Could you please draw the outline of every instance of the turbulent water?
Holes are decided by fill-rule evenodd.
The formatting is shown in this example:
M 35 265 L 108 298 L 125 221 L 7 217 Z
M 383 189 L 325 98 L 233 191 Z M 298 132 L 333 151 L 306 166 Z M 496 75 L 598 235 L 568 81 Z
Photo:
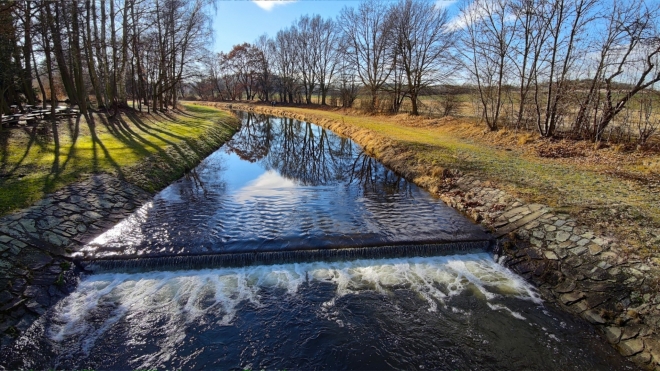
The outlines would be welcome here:
M 488 253 L 422 258 L 367 260 L 349 262 L 315 263 L 134 274 L 106 273 L 83 278 L 76 291 L 38 321 L 14 347 L 17 353 L 29 356 L 14 365 L 29 368 L 55 368 L 142 369 L 147 368 L 184 369 L 405 369 L 489 370 L 504 369 L 580 370 L 589 369 L 623 369 L 623 363 L 612 350 L 602 346 L 589 327 L 544 307 L 535 291 L 525 282 L 494 262 Z
M 497 263 L 485 252 L 458 255 L 449 253 L 489 244 L 489 236 L 446 205 L 366 156 L 354 143 L 306 122 L 245 114 L 241 132 L 187 176 L 164 190 L 150 203 L 87 246 L 77 258 L 90 263 L 102 257 L 112 271 L 83 275 L 75 291 L 47 312 L 0 356 L 0 369 L 133 369 L 310 370 L 314 369 L 537 370 L 624 370 L 630 366 L 586 324 L 543 304 L 533 287 Z M 284 264 L 257 264 L 279 260 L 299 262 Z M 445 256 L 415 257 L 440 252 Z

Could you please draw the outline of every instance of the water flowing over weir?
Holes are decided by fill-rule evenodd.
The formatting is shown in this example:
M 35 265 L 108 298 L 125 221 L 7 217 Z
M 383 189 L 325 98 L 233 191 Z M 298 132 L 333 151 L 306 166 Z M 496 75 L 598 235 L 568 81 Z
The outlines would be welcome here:
M 351 141 L 312 124 L 294 120 L 243 113 L 242 129 L 221 149 L 207 158 L 187 176 L 164 190 L 151 202 L 85 247 L 75 258 L 88 270 L 99 271 L 134 269 L 196 269 L 216 267 L 394 257 L 419 256 L 486 251 L 491 241 L 490 236 L 443 203 L 391 171 L 369 156 Z
M 243 127 L 236 136 L 183 179 L 166 188 L 149 203 L 89 244 L 74 258 L 86 268 L 74 292 L 46 312 L 0 356 L 0 369 L 134 369 L 313 370 L 394 369 L 446 370 L 632 370 L 628 363 L 598 337 L 589 325 L 542 303 L 535 288 L 496 262 L 487 251 L 491 236 L 450 208 L 364 154 L 354 143 L 313 125 L 299 121 L 243 114 Z

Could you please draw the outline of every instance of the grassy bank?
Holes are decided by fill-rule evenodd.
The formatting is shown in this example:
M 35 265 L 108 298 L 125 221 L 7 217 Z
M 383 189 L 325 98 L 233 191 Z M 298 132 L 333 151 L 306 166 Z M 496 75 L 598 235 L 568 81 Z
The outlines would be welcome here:
M 444 169 L 457 170 L 491 182 L 496 186 L 529 202 L 542 203 L 567 212 L 601 232 L 617 238 L 630 248 L 631 254 L 655 255 L 660 238 L 657 234 L 660 226 L 660 158 L 657 153 L 621 152 L 616 148 L 596 148 L 590 143 L 545 140 L 529 134 L 503 131 L 495 133 L 485 132 L 482 126 L 464 119 L 426 119 L 404 115 L 390 116 L 370 116 L 340 109 L 320 108 L 255 106 L 258 111 L 287 115 L 322 124 L 341 134 L 352 137 L 387 165 L 430 190 L 441 183 Z
M 238 121 L 228 113 L 210 107 L 184 106 L 184 111 L 151 114 L 129 111 L 124 112 L 112 119 L 101 113 L 48 123 L 30 126 L 3 128 L 0 134 L 0 215 L 4 215 L 14 210 L 26 207 L 44 196 L 91 173 L 108 172 L 152 192 L 165 186 L 180 176 L 217 148 L 235 132 Z

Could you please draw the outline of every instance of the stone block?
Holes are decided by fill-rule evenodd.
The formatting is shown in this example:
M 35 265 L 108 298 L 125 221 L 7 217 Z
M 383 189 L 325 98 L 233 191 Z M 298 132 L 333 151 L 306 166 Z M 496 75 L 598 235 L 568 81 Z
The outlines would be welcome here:
M 83 213 L 83 215 L 89 218 L 96 220 L 101 219 L 103 216 L 100 214 L 96 212 L 92 211 L 87 211 Z
M 646 351 L 642 351 L 642 352 L 635 355 L 631 357 L 630 358 L 631 361 L 638 365 L 647 365 L 651 362 L 652 358 L 652 356 L 650 352 Z
M 554 288 L 554 291 L 558 293 L 567 293 L 572 292 L 576 287 L 576 283 L 572 280 L 565 280 L 565 281 L 561 283 Z
M 36 224 L 35 220 L 31 219 L 24 219 L 19 221 L 20 224 L 27 233 L 31 233 L 37 231 L 35 226 Z
M 593 243 L 587 246 L 589 251 L 591 255 L 596 255 L 601 253 L 603 249 L 601 246 Z
M 561 295 L 560 298 L 561 302 L 565 304 L 566 305 L 571 305 L 584 299 L 585 298 L 585 294 L 581 292 L 572 292 Z
M 627 357 L 632 356 L 641 352 L 644 350 L 644 343 L 641 339 L 633 339 L 622 341 L 617 345 L 621 354 Z
M 583 246 L 587 245 L 590 241 L 589 239 L 583 238 L 576 242 L 577 245 L 579 246 Z
M 538 229 L 537 229 L 532 232 L 532 234 L 533 236 L 539 239 L 543 239 L 545 238 L 545 234 L 542 230 Z
M 610 327 L 605 327 L 603 330 L 606 338 L 609 342 L 613 344 L 617 344 L 620 340 L 622 332 L 621 328 L 620 327 L 612 326 L 608 326 Z
M 593 324 L 602 324 L 606 323 L 605 319 L 602 318 L 599 313 L 594 310 L 587 310 L 582 313 L 582 314 L 584 318 L 588 321 Z
M 545 257 L 550 260 L 559 260 L 559 258 L 556 254 L 555 252 L 551 251 L 545 251 L 544 254 Z
M 556 235 L 556 241 L 561 243 L 567 241 L 571 236 L 571 234 L 567 232 L 563 231 L 559 231 Z

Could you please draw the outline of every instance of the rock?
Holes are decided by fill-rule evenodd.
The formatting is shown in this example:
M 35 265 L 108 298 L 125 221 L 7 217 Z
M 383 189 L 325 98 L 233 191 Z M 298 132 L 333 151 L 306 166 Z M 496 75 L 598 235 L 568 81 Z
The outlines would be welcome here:
M 582 239 L 576 242 L 577 245 L 580 246 L 584 246 L 590 242 L 590 240 L 585 238 L 583 239 Z
M 660 340 L 656 339 L 649 338 L 645 338 L 644 341 L 645 345 L 645 349 L 652 355 L 654 361 L 658 365 L 660 365 Z
M 102 218 L 103 216 L 100 214 L 96 212 L 92 211 L 87 211 L 83 213 L 83 215 L 88 217 L 89 218 L 97 220 Z
M 49 229 L 58 225 L 62 220 L 56 217 L 52 216 L 45 216 L 47 217 L 41 219 L 37 224 L 40 229 Z
M 39 250 L 33 249 L 28 249 L 28 253 L 22 256 L 22 263 L 26 266 L 31 270 L 37 270 L 51 263 L 53 257 Z
M 553 223 L 554 226 L 559 227 L 563 226 L 566 222 L 563 220 L 558 220 Z
M 601 238 L 595 238 L 591 241 L 594 243 L 600 246 L 603 246 L 607 244 L 607 243 L 608 242 Z
M 607 322 L 595 311 L 593 310 L 588 310 L 583 312 L 583 317 L 587 320 L 593 324 L 603 324 Z
M 75 205 L 63 202 L 62 202 L 58 205 L 59 207 L 72 212 L 76 212 L 76 213 L 81 211 L 81 208 Z
M 541 247 L 543 246 L 543 242 L 537 238 L 531 237 L 530 239 L 530 243 L 535 246 L 540 248 Z
M 651 353 L 646 351 L 644 351 L 631 357 L 630 360 L 636 364 L 640 365 L 646 365 L 650 363 L 652 359 Z
M 610 326 L 603 329 L 605 336 L 609 342 L 613 344 L 617 344 L 620 340 L 622 332 L 620 327 L 612 326 Z
M 69 240 L 65 237 L 63 237 L 55 233 L 50 231 L 47 231 L 42 234 L 43 239 L 56 246 L 61 246 L 59 247 L 66 246 L 69 242 Z
M 570 238 L 571 234 L 567 232 L 563 231 L 559 231 L 558 233 L 557 231 L 556 238 L 555 236 L 557 242 L 564 242 L 568 240 Z
M 539 239 L 543 239 L 545 238 L 545 234 L 542 230 L 538 229 L 536 231 L 535 229 L 532 233 L 533 236 Z
M 35 220 L 31 219 L 24 219 L 19 222 L 25 231 L 29 233 L 35 232 L 37 231 L 35 227 Z
M 618 344 L 618 348 L 622 355 L 627 357 L 632 356 L 641 352 L 644 350 L 644 343 L 641 339 L 633 339 L 622 341 Z
M 622 340 L 626 340 L 637 337 L 639 335 L 640 331 L 640 326 L 635 324 L 631 324 L 623 328 L 621 339 Z
M 581 292 L 571 292 L 561 295 L 560 298 L 561 302 L 565 304 L 566 305 L 571 305 L 575 303 L 584 299 L 585 298 L 585 294 Z
M 588 249 L 591 255 L 596 255 L 602 252 L 603 250 L 603 249 L 600 245 L 594 244 L 593 243 L 588 245 Z
M 556 254 L 555 252 L 551 251 L 545 251 L 544 254 L 545 257 L 550 260 L 559 260 L 559 258 Z
M 586 299 L 587 304 L 589 308 L 593 308 L 597 307 L 607 301 L 610 297 L 609 295 L 600 293 L 589 293 L 589 294 Z
M 554 291 L 558 293 L 565 293 L 572 292 L 576 287 L 576 285 L 574 281 L 570 280 L 565 280 L 565 281 L 561 283 L 555 287 Z
M 1 291 L 0 292 L 0 302 L 1 304 L 0 305 L 4 305 L 4 303 L 8 303 L 10 300 L 14 298 L 14 294 L 13 296 L 9 291 L 5 290 Z

